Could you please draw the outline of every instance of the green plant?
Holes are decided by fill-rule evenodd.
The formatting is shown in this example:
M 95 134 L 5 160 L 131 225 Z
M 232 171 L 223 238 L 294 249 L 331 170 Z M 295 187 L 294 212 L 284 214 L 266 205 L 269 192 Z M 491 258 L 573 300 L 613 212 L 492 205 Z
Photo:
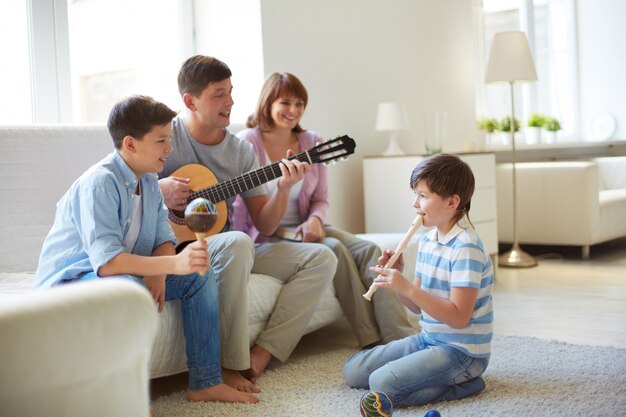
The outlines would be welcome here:
M 527 123 L 528 128 L 529 127 L 537 127 L 541 128 L 544 124 L 547 118 L 546 116 L 538 113 L 534 113 L 529 116 Z
M 496 132 L 499 128 L 499 126 L 498 121 L 494 118 L 482 117 L 478 119 L 477 120 L 477 128 L 488 133 L 492 133 Z
M 506 116 L 501 120 L 500 125 L 500 130 L 503 132 L 510 132 L 511 128 L 511 120 L 510 116 Z M 520 122 L 516 117 L 514 120 L 514 132 L 520 131 L 519 130 L 520 126 Z
M 556 118 L 552 117 L 547 117 L 544 122 L 543 127 L 546 131 L 551 131 L 555 132 L 561 130 L 561 127 L 559 122 Z

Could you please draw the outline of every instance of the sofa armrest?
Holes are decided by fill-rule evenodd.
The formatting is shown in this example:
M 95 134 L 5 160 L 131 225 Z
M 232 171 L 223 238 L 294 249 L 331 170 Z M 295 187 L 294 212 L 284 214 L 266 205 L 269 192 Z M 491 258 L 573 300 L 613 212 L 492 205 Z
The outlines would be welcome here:
M 149 412 L 149 382 L 148 369 L 151 347 L 157 331 L 157 314 L 155 305 L 147 291 L 136 283 L 119 279 L 111 278 L 85 283 L 77 283 L 46 290 L 4 297 L 0 306 L 0 378 L 0 415 L 19 417 L 40 415 L 51 416 L 147 416 Z
M 516 163 L 517 236 L 520 243 L 555 245 L 587 245 L 592 244 L 599 225 L 599 202 L 598 169 L 596 163 L 585 161 L 559 161 L 555 162 Z M 498 164 L 497 169 L 498 223 L 499 242 L 513 242 L 513 223 L 512 164 Z
M 616 156 L 612 157 L 603 157 L 593 158 L 592 160 L 598 167 L 599 182 L 600 190 L 609 190 L 626 189 L 626 156 Z

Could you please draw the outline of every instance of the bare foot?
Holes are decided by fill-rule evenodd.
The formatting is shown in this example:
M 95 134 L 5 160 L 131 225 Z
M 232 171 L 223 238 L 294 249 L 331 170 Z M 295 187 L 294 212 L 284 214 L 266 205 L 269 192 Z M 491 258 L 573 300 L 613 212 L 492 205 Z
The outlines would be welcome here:
M 188 400 L 193 402 L 202 401 L 218 401 L 236 403 L 249 403 L 253 404 L 261 401 L 255 396 L 249 393 L 239 391 L 223 383 L 218 385 L 198 390 L 188 390 L 187 393 Z
M 258 345 L 254 345 L 252 349 L 250 354 L 251 366 L 249 370 L 245 371 L 245 375 L 250 381 L 254 383 L 261 375 L 268 365 L 272 357 L 271 353 L 265 349 Z
M 253 382 L 245 378 L 239 371 L 223 368 L 222 369 L 222 378 L 225 384 L 239 391 L 249 393 L 259 393 L 262 391 L 257 387 L 255 386 Z

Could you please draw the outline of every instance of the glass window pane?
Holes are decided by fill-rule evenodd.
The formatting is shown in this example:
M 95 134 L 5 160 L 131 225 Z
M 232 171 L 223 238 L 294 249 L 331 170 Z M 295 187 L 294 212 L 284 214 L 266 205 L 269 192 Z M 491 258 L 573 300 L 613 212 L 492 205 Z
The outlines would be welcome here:
M 28 27 L 28 15 L 27 2 L 20 0 L 3 0 L 0 16 L 0 55 L 3 61 L 0 72 L 0 124 L 9 125 L 28 124 L 32 123 L 32 100 L 30 72 L 30 61 Z
M 177 72 L 182 62 L 181 53 L 180 2 L 169 0 L 68 0 L 68 16 L 74 121 L 80 123 L 105 123 L 112 105 L 122 97 L 132 94 L 146 94 L 169 105 L 173 110 L 180 110 L 181 102 L 177 89 Z

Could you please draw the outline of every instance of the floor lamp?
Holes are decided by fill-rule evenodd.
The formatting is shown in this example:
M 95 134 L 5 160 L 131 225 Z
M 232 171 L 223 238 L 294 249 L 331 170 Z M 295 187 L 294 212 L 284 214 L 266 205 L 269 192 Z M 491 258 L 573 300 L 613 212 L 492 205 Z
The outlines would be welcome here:
M 511 109 L 510 120 L 510 138 L 512 146 L 512 185 L 513 207 L 513 244 L 511 249 L 498 257 L 498 265 L 505 267 L 532 267 L 537 265 L 536 259 L 521 249 L 518 242 L 517 233 L 516 176 L 516 148 L 514 135 L 515 131 L 514 92 L 514 83 L 536 81 L 537 76 L 525 33 L 518 31 L 513 32 L 504 32 L 496 33 L 493 39 L 485 76 L 485 83 L 500 82 L 508 82 L 510 91 L 510 105 Z

